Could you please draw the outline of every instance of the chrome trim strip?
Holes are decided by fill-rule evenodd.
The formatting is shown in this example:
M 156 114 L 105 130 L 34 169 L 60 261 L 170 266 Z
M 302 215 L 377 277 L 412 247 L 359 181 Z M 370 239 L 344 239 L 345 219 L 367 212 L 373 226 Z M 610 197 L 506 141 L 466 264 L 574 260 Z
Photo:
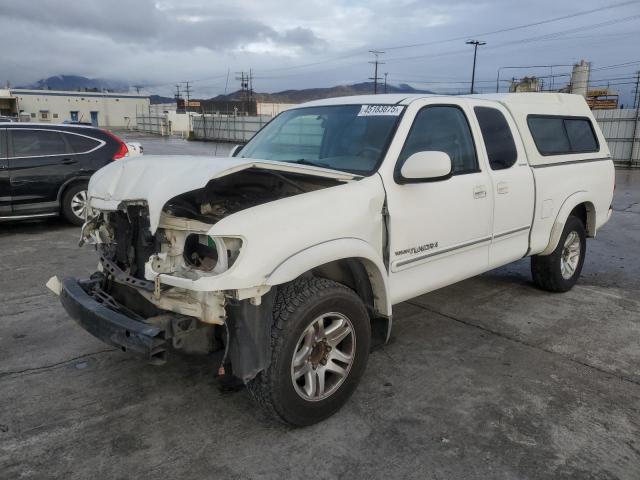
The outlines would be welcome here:
M 63 130 L 44 128 L 34 128 L 25 126 L 15 127 L 16 128 L 6 129 L 12 131 L 16 130 L 47 131 L 51 131 L 66 134 L 81 136 L 99 142 L 99 145 L 90 150 L 82 152 L 74 152 L 57 154 L 41 155 L 17 156 L 8 156 L 7 160 L 31 158 L 52 157 L 64 156 L 81 155 L 91 153 L 103 147 L 106 143 L 106 141 L 87 135 L 69 131 Z M 10 142 L 14 142 L 12 138 Z
M 569 165 L 581 163 L 587 163 L 605 161 L 613 161 L 612 157 L 602 157 L 600 158 L 588 159 L 578 160 L 563 162 L 557 162 L 545 164 L 537 165 L 529 165 L 533 168 L 542 168 L 558 166 Z
M 498 238 L 512 234 L 527 230 L 528 231 L 531 227 L 532 226 L 529 225 L 525 226 L 514 229 L 499 233 L 500 234 L 494 234 L 493 238 L 495 239 Z
M 16 220 L 34 218 L 45 217 L 56 216 L 59 214 L 54 212 L 55 213 L 35 214 L 24 215 L 8 216 L 0 216 L 0 220 Z
M 400 267 L 411 263 L 429 258 L 435 256 L 451 252 L 452 251 L 464 248 L 478 244 L 486 242 L 491 240 L 492 236 L 482 237 L 482 238 L 444 249 L 436 252 L 430 253 L 409 259 L 396 262 L 395 265 L 396 267 Z

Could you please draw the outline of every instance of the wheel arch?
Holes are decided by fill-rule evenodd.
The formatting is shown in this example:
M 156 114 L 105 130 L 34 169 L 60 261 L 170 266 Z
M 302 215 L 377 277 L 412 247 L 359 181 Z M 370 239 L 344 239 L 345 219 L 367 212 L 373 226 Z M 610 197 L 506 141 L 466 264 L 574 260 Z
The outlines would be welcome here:
M 57 201 L 60 206 L 62 199 L 68 189 L 75 185 L 83 183 L 88 183 L 91 176 L 80 176 L 78 177 L 74 177 L 67 180 L 62 184 L 58 191 L 57 197 Z
M 557 246 L 565 226 L 567 219 L 572 215 L 580 219 L 583 223 L 588 237 L 594 238 L 596 234 L 596 212 L 595 207 L 590 198 L 588 192 L 583 191 L 575 193 L 567 198 L 558 212 L 551 231 L 549 242 L 546 248 L 538 255 L 548 255 L 552 253 Z
M 312 246 L 293 255 L 280 264 L 276 268 L 267 278 L 267 284 L 274 286 L 288 282 L 306 274 L 313 274 L 345 284 L 354 290 L 358 294 L 372 314 L 385 317 L 391 317 L 392 307 L 390 301 L 389 288 L 384 265 L 373 247 L 363 240 L 352 238 L 345 238 L 331 241 Z

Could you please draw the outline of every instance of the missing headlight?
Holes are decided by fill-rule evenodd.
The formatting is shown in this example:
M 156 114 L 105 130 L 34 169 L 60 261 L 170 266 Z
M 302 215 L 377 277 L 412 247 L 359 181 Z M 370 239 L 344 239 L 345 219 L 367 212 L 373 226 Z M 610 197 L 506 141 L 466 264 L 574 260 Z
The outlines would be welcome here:
M 185 240 L 184 249 L 184 259 L 187 265 L 203 271 L 219 273 L 224 272 L 228 267 L 228 255 L 226 247 L 223 240 L 199 234 L 189 234 Z

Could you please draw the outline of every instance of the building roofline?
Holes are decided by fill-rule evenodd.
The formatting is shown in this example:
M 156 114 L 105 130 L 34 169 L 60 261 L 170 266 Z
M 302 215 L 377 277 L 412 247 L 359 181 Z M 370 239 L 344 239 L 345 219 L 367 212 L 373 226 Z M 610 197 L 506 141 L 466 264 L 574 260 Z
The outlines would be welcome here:
M 107 92 L 91 92 L 75 91 L 53 90 L 23 89 L 18 89 L 10 88 L 9 91 L 12 95 L 31 95 L 54 96 L 92 97 L 107 98 L 120 98 L 143 99 L 149 99 L 149 95 L 143 95 L 123 93 Z

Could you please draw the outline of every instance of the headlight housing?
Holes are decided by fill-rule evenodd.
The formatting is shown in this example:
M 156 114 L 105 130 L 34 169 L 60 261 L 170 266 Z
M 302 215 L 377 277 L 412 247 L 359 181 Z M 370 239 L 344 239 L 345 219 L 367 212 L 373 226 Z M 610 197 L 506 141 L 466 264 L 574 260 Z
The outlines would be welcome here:
M 239 238 L 225 237 L 215 237 L 204 234 L 192 233 L 185 238 L 183 253 L 183 257 L 186 265 L 194 269 L 209 273 L 218 274 L 225 272 L 233 265 L 239 254 L 243 242 Z

